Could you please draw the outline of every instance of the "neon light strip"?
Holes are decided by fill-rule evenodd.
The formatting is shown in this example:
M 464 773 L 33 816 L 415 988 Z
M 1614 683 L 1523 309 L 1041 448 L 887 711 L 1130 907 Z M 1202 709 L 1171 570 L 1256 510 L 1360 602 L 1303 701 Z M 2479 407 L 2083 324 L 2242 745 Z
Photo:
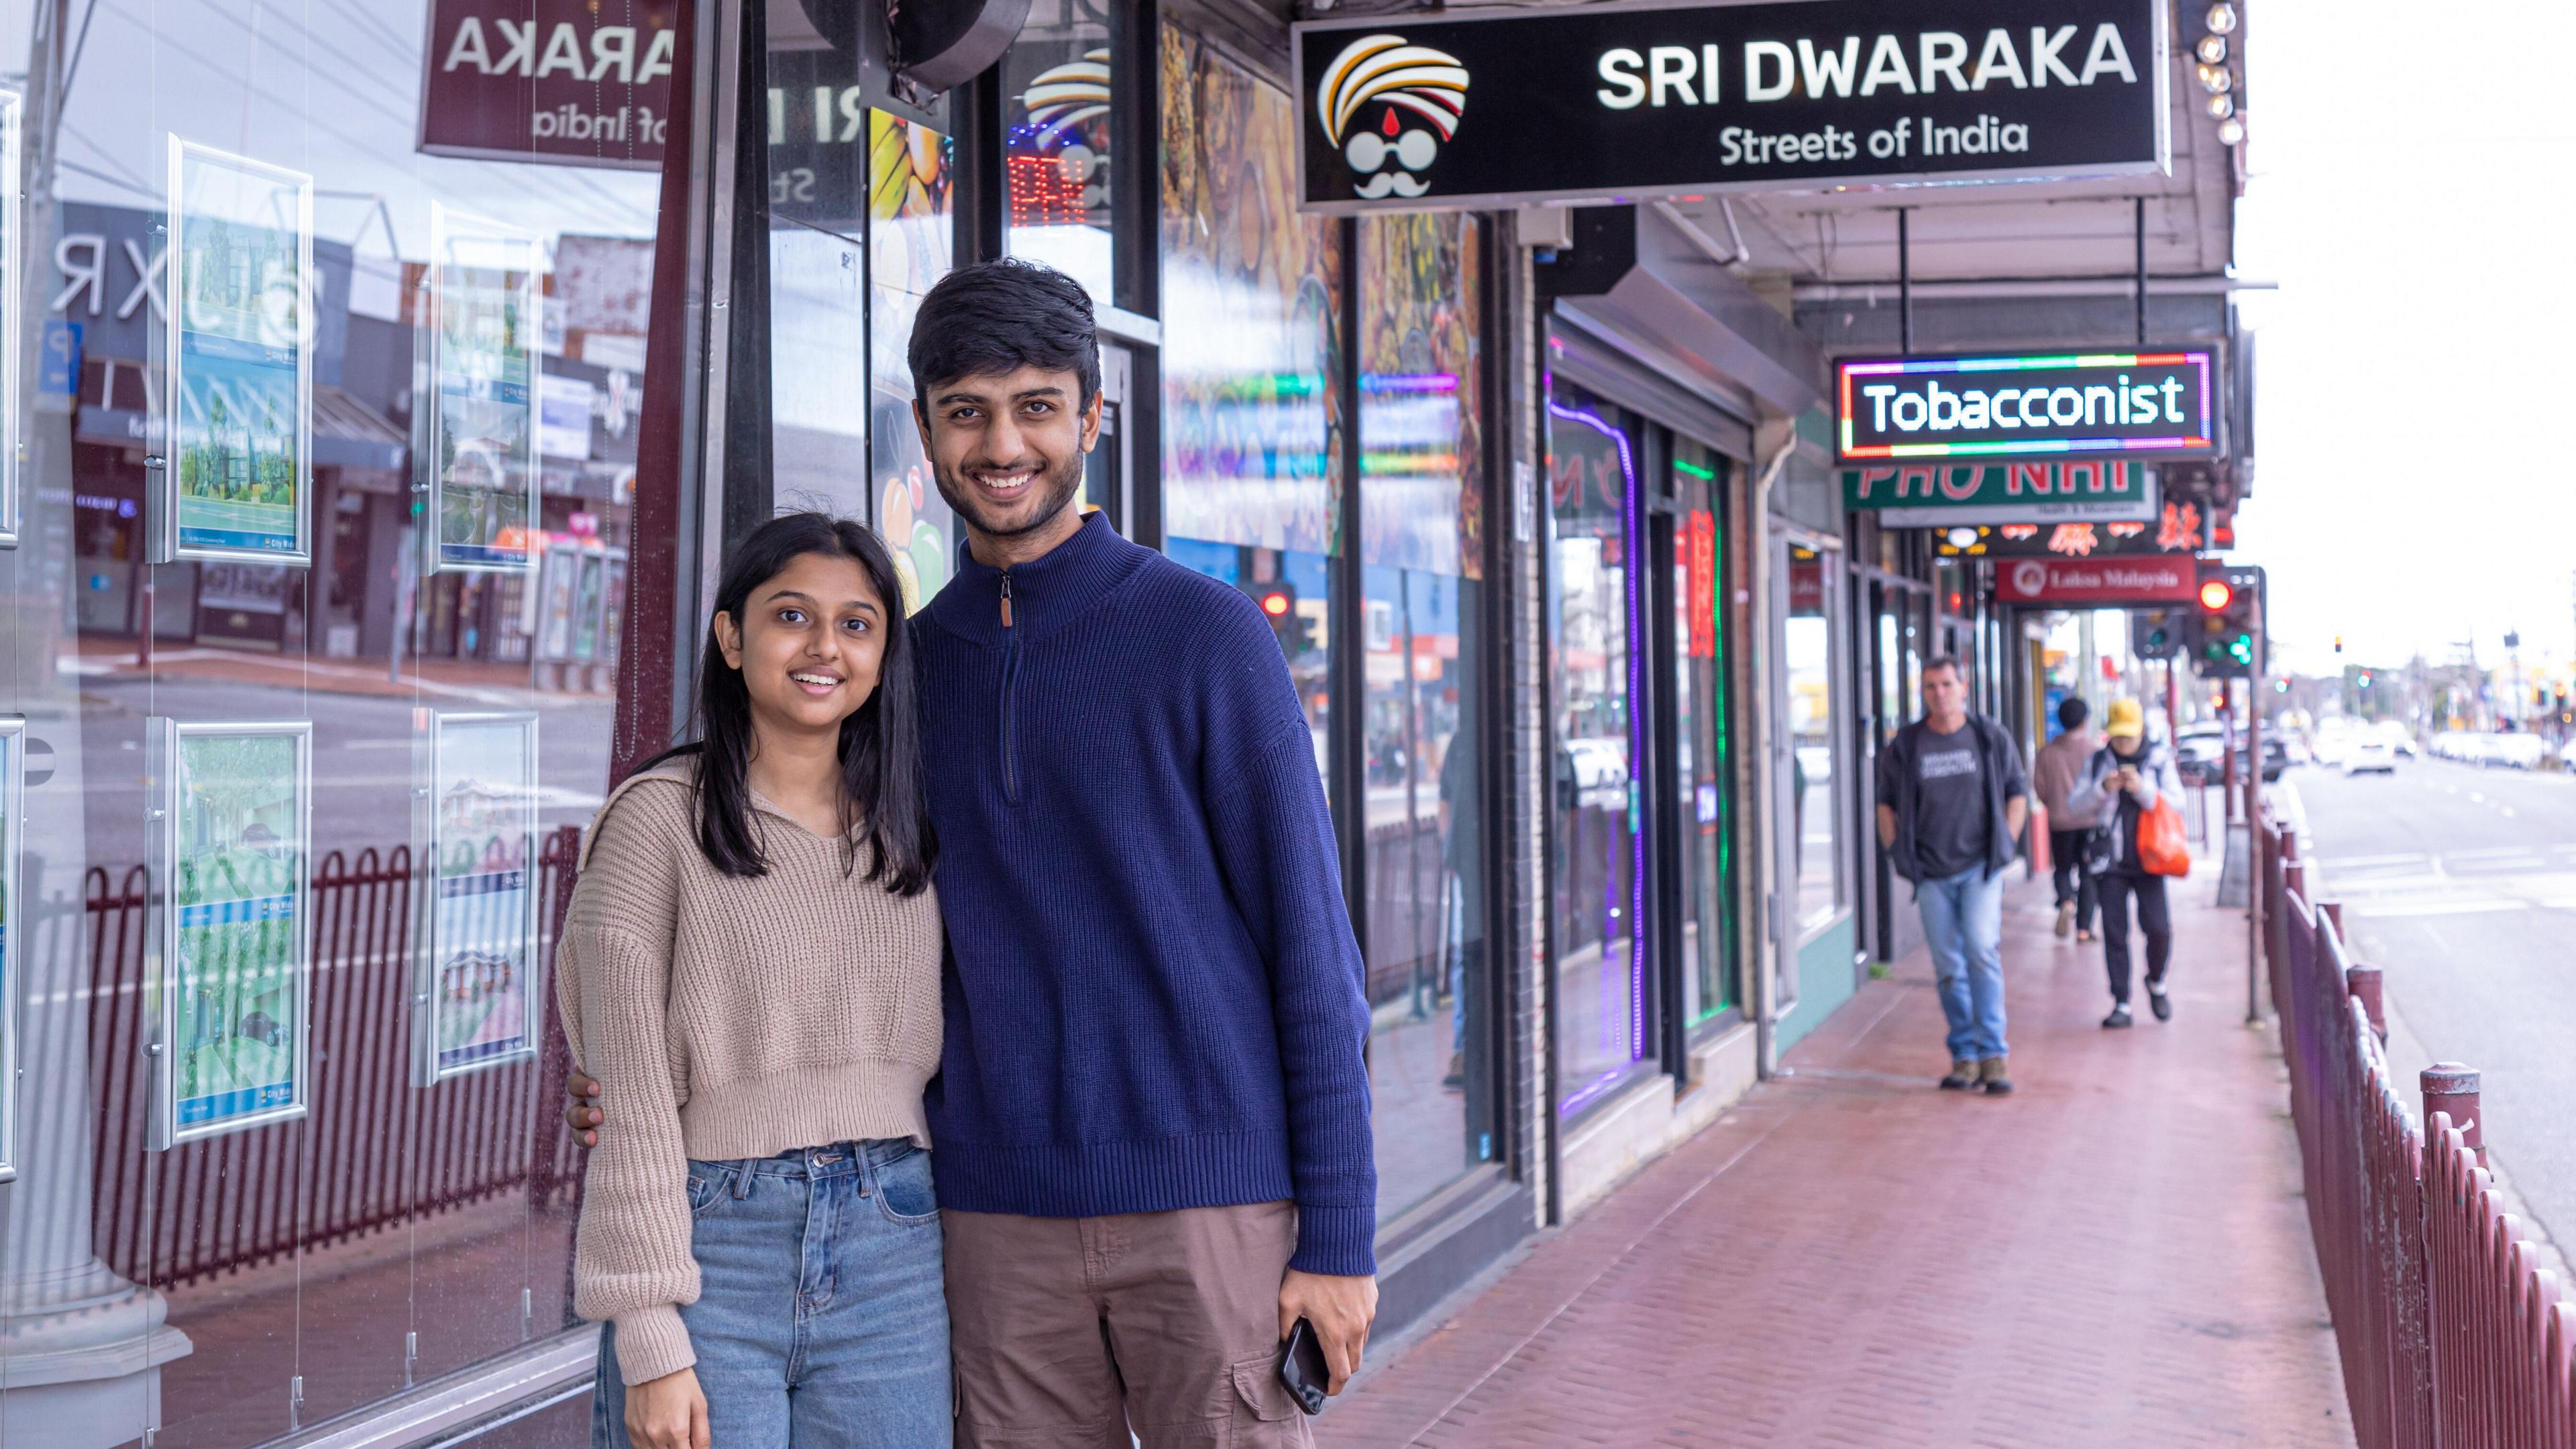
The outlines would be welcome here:
M 1586 425 L 1615 442 L 1623 475 L 1623 571 L 1626 599 L 1628 697 L 1631 739 L 1629 794 L 1632 803 L 1641 799 L 1636 771 L 1645 760 L 1641 662 L 1643 627 L 1639 588 L 1644 553 L 1640 545 L 1637 475 L 1626 433 L 1588 411 L 1568 407 L 1550 399 L 1549 414 Z M 1645 835 L 1641 811 L 1638 827 L 1631 830 L 1631 877 L 1629 914 L 1630 1024 L 1630 1061 L 1642 1060 L 1646 1052 L 1643 983 L 1645 923 L 1643 907 Z
M 1714 471 L 1680 460 L 1674 460 L 1672 466 L 1678 471 L 1703 481 L 1715 481 L 1717 476 Z
M 1955 444 L 1895 444 L 1856 448 L 1848 443 L 1850 424 L 1845 422 L 1844 459 L 1969 456 L 1978 457 L 2017 454 L 2054 454 L 2213 447 L 2212 440 L 2193 436 L 2131 439 L 2071 439 Z
M 1845 375 L 1878 375 L 2008 371 L 2053 368 L 2082 368 L 2193 365 L 2206 373 L 2209 354 L 2195 352 L 2145 354 L 2088 354 L 2022 357 L 1916 359 L 1843 364 Z
M 1455 393 L 1459 380 L 1451 374 L 1386 374 L 1362 373 L 1360 380 L 1362 392 L 1391 393 Z

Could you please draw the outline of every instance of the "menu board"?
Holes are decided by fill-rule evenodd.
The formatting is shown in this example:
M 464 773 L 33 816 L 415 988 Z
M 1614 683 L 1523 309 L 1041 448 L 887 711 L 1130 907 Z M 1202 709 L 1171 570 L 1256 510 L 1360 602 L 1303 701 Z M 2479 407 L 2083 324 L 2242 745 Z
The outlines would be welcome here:
M 427 437 L 418 459 L 436 528 L 425 571 L 530 571 L 533 567 L 539 472 L 535 452 L 542 245 L 536 235 L 461 215 L 434 201 L 431 210 L 431 262 L 422 279 L 430 316 L 419 334 L 429 354 L 426 374 L 434 380 L 435 407 L 425 410 Z
M 156 878 L 169 882 L 169 902 L 162 915 L 151 1007 L 157 1026 L 155 1146 L 161 1148 L 307 1114 L 310 1100 L 309 1025 L 311 982 L 309 954 L 310 722 L 183 723 L 155 717 L 153 724 L 161 813 Z
M 536 784 L 538 723 L 534 713 L 431 713 L 422 760 L 430 874 L 416 966 L 418 1086 L 535 1056 L 539 1024 L 534 995 L 537 969 Z
M 173 295 L 161 348 L 168 422 L 154 532 L 155 560 L 222 559 L 310 563 L 312 337 L 311 177 L 173 138 L 171 142 L 168 214 Z

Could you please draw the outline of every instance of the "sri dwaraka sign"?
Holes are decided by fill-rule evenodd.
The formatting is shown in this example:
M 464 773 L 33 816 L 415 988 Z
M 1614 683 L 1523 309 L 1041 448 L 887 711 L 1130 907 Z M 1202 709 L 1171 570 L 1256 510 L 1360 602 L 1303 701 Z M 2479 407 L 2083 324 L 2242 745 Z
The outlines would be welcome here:
M 659 169 L 665 145 L 677 34 L 673 27 L 678 0 L 431 0 L 417 148 L 429 154 L 635 169 Z
M 2217 382 L 2214 350 L 2204 346 L 2153 351 L 1839 359 L 1835 381 L 1837 455 L 1840 461 L 2103 454 L 2135 458 L 2211 457 L 2217 450 Z
M 1933 181 L 2150 174 L 2168 169 L 2166 6 L 2154 0 L 1798 0 L 1750 5 L 1619 3 L 1420 18 L 1411 15 L 1308 22 L 1294 27 L 1301 208 L 1327 214 L 1479 207 L 1550 200 L 1627 199 L 1739 189 L 1791 190 Z
M 2107 607 L 2172 603 L 2193 600 L 2198 584 L 2198 565 L 2192 557 L 2180 556 L 2167 558 L 2088 560 L 2024 559 L 1998 562 L 1996 575 L 1998 597 L 2006 603 Z

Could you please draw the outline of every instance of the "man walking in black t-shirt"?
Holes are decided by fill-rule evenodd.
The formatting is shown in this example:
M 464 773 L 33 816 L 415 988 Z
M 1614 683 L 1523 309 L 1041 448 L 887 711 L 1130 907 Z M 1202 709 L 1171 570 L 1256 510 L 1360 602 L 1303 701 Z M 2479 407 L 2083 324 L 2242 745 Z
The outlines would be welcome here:
M 1926 717 L 1899 730 L 1877 762 L 1877 830 L 1895 873 L 1914 885 L 1947 1023 L 1951 1069 L 1939 1082 L 1944 1089 L 2010 1093 L 2000 941 L 2002 872 L 2015 856 L 2028 805 L 2028 788 L 2018 750 L 1999 724 L 1968 712 L 1964 679 L 1956 659 L 1941 656 L 1923 666 Z

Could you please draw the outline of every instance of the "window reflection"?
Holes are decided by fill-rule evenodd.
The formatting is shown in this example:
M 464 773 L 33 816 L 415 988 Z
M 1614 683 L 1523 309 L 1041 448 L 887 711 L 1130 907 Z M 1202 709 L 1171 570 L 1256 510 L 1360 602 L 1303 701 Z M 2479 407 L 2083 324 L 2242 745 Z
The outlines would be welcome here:
M 1100 306 L 1112 304 L 1111 159 L 1115 89 L 1111 66 L 1111 17 L 1106 8 L 1087 0 L 1038 0 L 1001 66 L 1006 114 L 1005 166 L 1009 212 L 1006 246 L 1010 253 L 1054 266 L 1081 282 Z
M 1836 723 L 1840 702 L 1832 624 L 1835 587 L 1832 556 L 1794 545 L 1788 549 L 1789 613 L 1783 624 L 1783 652 L 1792 753 L 1791 782 L 1795 919 L 1803 931 L 1830 921 L 1844 903 L 1842 782 Z
M 1478 719 L 1483 590 L 1482 364 L 1474 340 L 1481 284 L 1475 223 L 1462 217 L 1371 217 L 1360 222 L 1360 411 L 1366 838 L 1365 911 L 1372 1035 L 1370 1055 L 1381 1221 L 1394 1216 L 1495 1155 Z
M 1726 692 L 1726 655 L 1721 598 L 1724 549 L 1717 505 L 1727 461 L 1691 440 L 1676 440 L 1672 483 L 1679 508 L 1675 516 L 1673 570 L 1676 752 L 1674 776 L 1678 797 L 1669 803 L 1677 832 L 1684 1021 L 1696 1025 L 1735 1003 L 1735 955 L 1731 747 Z
M 1636 484 L 1632 435 L 1618 413 L 1559 382 L 1550 401 L 1551 533 L 1547 606 L 1553 689 L 1555 856 L 1551 885 L 1558 988 L 1555 1020 L 1563 1112 L 1577 1111 L 1604 1093 L 1647 1048 L 1647 977 L 1643 942 L 1644 845 L 1631 763 L 1642 755 L 1636 735 L 1637 660 L 1630 645 L 1640 618 L 1631 562 L 1635 553 Z

